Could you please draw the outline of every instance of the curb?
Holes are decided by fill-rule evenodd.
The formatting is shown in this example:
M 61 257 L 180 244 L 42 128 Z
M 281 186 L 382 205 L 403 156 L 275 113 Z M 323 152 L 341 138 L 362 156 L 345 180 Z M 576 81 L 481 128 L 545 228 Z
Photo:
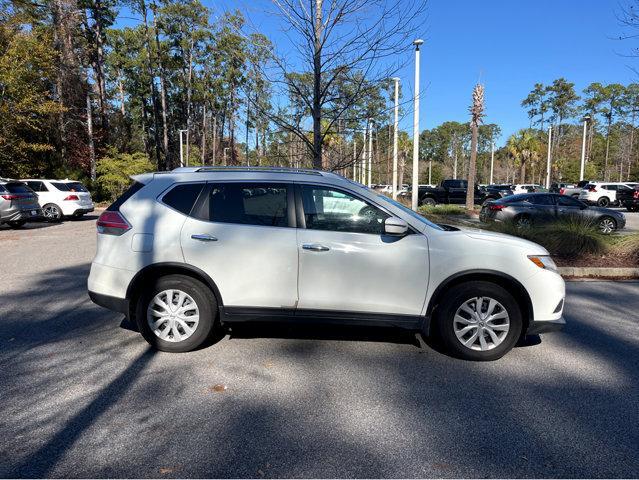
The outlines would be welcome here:
M 622 278 L 626 279 L 631 278 L 639 278 L 639 268 L 627 268 L 605 267 L 558 267 L 558 273 L 564 277 L 581 278 Z

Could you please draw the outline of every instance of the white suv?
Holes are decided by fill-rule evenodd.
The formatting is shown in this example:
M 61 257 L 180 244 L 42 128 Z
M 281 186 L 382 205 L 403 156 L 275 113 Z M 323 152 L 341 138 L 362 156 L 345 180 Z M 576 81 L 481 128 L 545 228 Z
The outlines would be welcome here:
M 523 335 L 561 329 L 565 286 L 546 250 L 537 244 L 500 234 L 440 227 L 391 199 L 336 174 L 318 171 L 272 168 L 196 167 L 134 176 L 135 184 L 97 219 L 98 243 L 88 282 L 89 295 L 95 303 L 123 313 L 133 319 L 148 342 L 162 351 L 183 352 L 196 348 L 233 323 L 251 321 L 319 321 L 366 325 L 389 325 L 413 329 L 435 337 L 455 356 L 476 360 L 494 360 L 508 352 Z
M 62 220 L 64 216 L 69 217 L 78 218 L 87 213 L 94 211 L 94 205 L 90 194 L 83 184 L 77 181 L 67 179 L 63 180 L 35 179 L 23 179 L 21 181 L 27 184 L 38 196 L 38 203 L 42 208 L 44 216 L 47 220 L 56 222 Z
M 633 182 L 592 182 L 584 186 L 579 195 L 579 200 L 589 204 L 597 205 L 601 207 L 605 207 L 618 204 L 617 197 L 617 192 L 624 189 L 631 190 L 639 183 Z

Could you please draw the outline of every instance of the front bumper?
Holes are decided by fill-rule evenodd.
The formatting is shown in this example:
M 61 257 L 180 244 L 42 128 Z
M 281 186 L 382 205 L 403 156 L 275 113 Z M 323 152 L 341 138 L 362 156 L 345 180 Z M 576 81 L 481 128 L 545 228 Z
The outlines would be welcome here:
M 532 335 L 552 332 L 561 330 L 567 323 L 562 315 L 561 317 L 557 319 L 544 321 L 540 320 L 531 321 L 526 332 L 527 335 Z

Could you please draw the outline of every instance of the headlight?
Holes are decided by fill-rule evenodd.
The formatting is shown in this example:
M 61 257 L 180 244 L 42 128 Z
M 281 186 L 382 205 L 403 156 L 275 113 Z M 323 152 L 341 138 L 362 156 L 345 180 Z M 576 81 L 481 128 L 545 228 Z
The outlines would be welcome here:
M 557 267 L 555 263 L 549 255 L 529 255 L 528 258 L 536 265 L 541 268 L 549 270 L 557 273 Z

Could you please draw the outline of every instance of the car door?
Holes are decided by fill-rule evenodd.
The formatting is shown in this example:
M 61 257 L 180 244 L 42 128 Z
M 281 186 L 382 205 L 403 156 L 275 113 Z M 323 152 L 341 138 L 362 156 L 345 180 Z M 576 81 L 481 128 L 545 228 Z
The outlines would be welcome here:
M 557 206 L 557 214 L 558 218 L 573 215 L 577 216 L 582 216 L 582 210 L 585 205 L 580 201 L 568 196 L 562 195 L 556 195 L 555 199 Z
M 298 257 L 296 237 L 293 188 L 291 184 L 260 182 L 216 182 L 207 184 L 191 214 L 186 220 L 181 231 L 181 244 L 185 262 L 199 268 L 209 275 L 218 287 L 225 307 L 241 307 L 294 309 L 298 299 L 297 292 Z
M 328 186 L 301 184 L 297 189 L 299 227 L 297 231 L 297 241 L 299 252 L 298 311 L 309 310 L 414 315 L 420 315 L 422 310 L 428 285 L 429 271 L 428 241 L 424 235 L 413 232 L 399 238 L 384 234 L 384 220 L 392 215 L 379 207 L 346 190 Z
M 540 194 L 531 194 L 524 200 L 524 204 L 530 205 L 531 216 L 534 220 L 535 223 L 544 223 L 552 221 L 556 218 L 556 207 L 552 195 Z
M 448 191 L 450 203 L 458 204 L 465 203 L 466 198 L 467 184 L 465 181 L 451 181 Z

